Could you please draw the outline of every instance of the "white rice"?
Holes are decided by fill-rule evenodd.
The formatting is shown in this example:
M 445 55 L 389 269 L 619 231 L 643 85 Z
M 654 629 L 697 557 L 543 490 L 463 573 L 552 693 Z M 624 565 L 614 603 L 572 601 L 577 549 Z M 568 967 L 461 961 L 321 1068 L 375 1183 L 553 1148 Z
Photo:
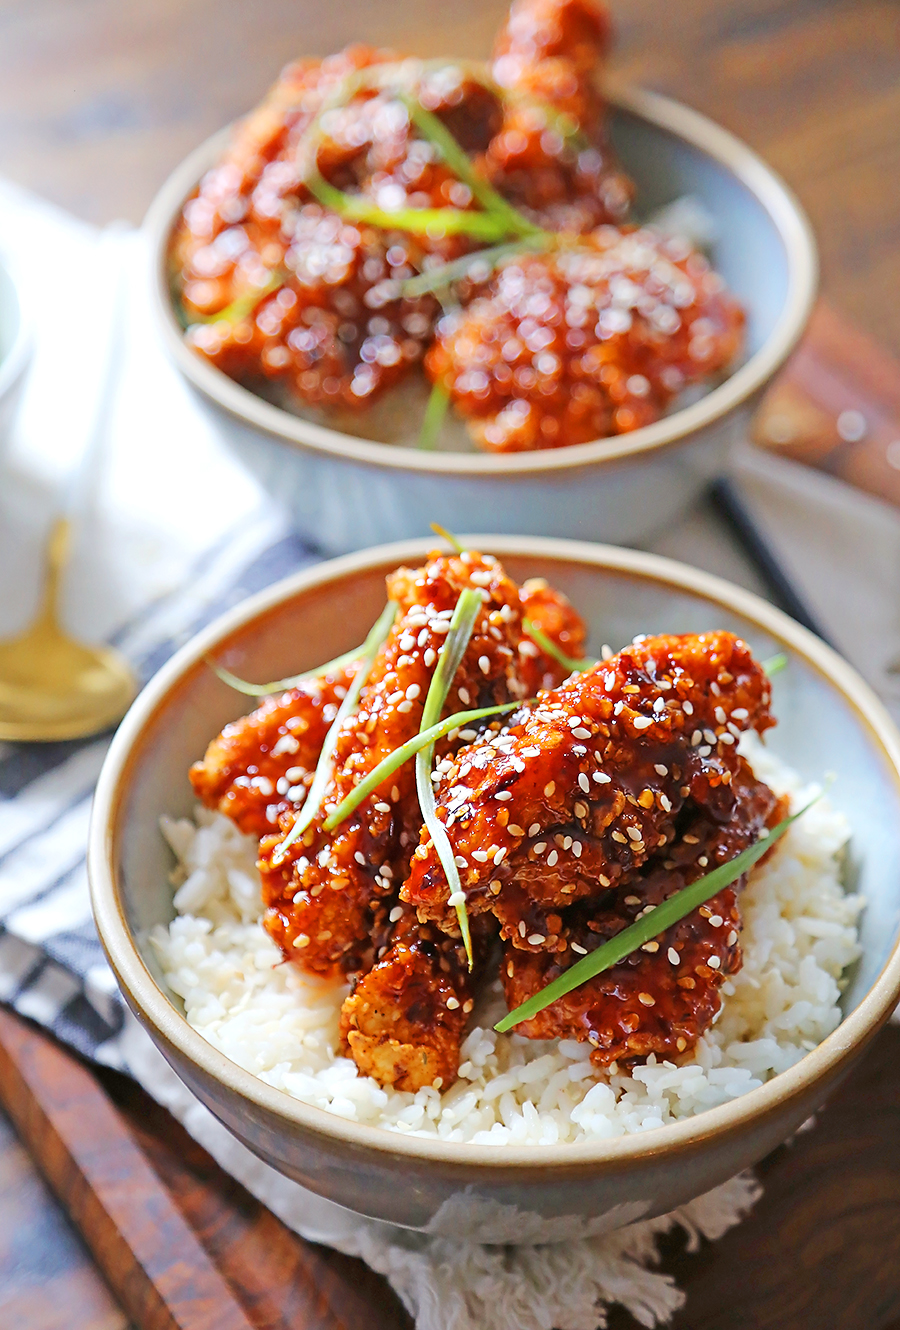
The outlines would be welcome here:
M 196 822 L 163 818 L 163 830 L 179 860 L 174 921 L 153 930 L 152 937 L 168 987 L 182 999 L 189 1024 L 234 1062 L 297 1099 L 350 1119 L 409 1134 L 484 1144 L 546 1144 L 608 1138 L 658 1127 L 733 1099 L 794 1064 L 840 1023 L 841 975 L 859 954 L 857 923 L 863 900 L 844 893 L 839 872 L 849 831 L 845 818 L 821 798 L 785 835 L 768 863 L 755 870 L 742 897 L 744 965 L 723 987 L 723 1008 L 714 1026 L 679 1064 L 654 1059 L 625 1073 L 599 1074 L 589 1061 L 590 1046 L 572 1041 L 538 1042 L 490 1028 L 505 1010 L 498 980 L 481 1002 L 463 1045 L 459 1079 L 444 1091 L 397 1092 L 361 1075 L 338 1046 L 338 1017 L 347 986 L 313 980 L 282 959 L 259 922 L 259 883 L 254 864 L 256 841 L 241 835 L 225 817 L 198 808 Z M 758 775 L 799 808 L 815 792 L 757 741 L 744 745 Z

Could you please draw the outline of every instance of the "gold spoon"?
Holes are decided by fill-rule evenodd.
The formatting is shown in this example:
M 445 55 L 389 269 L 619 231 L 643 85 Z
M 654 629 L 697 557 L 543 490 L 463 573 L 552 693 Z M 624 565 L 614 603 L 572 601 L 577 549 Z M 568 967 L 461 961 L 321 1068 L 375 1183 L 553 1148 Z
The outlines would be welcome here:
M 60 625 L 58 611 L 59 587 L 68 560 L 70 528 L 68 518 L 62 517 L 55 521 L 47 545 L 45 582 L 38 614 L 29 628 L 17 638 L 0 642 L 0 740 L 47 742 L 85 737 L 110 727 L 122 717 L 139 689 L 130 665 L 118 651 L 107 647 L 90 647 L 69 636 Z

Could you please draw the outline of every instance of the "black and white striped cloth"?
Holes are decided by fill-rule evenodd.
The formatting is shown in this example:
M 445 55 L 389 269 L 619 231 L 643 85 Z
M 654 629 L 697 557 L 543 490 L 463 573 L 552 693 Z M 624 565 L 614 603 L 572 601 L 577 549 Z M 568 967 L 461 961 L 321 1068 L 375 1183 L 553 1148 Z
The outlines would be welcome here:
M 50 744 L 0 744 L 0 998 L 22 1015 L 36 1020 L 87 1057 L 118 1066 L 121 1062 L 116 1043 L 124 1018 L 123 1004 L 105 959 L 92 921 L 85 862 L 85 849 L 93 789 L 111 738 L 109 734 L 91 739 Z M 261 516 L 257 522 L 230 533 L 196 563 L 183 589 L 154 601 L 118 631 L 114 639 L 145 683 L 187 638 L 236 601 L 315 560 L 315 556 L 276 519 Z

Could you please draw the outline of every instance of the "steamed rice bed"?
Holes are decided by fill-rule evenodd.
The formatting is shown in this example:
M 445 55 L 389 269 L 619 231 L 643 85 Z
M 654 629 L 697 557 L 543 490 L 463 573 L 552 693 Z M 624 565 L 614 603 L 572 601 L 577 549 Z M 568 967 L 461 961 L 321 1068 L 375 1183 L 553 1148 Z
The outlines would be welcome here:
M 821 798 L 783 837 L 768 860 L 753 871 L 741 899 L 743 968 L 722 985 L 723 1006 L 713 1026 L 678 1064 L 650 1057 L 645 1065 L 602 1073 L 590 1063 L 591 1046 L 573 1041 L 533 1041 L 513 1033 L 500 1036 L 491 1027 L 506 1010 L 498 980 L 483 994 L 462 1047 L 458 1080 L 451 1086 L 402 1093 L 359 1074 L 354 1062 L 340 1052 L 338 1016 L 349 986 L 316 980 L 287 963 L 262 927 L 255 838 L 242 836 L 226 817 L 200 808 L 195 821 L 163 819 L 163 830 L 179 860 L 174 920 L 151 933 L 167 985 L 183 1002 L 188 1023 L 232 1061 L 294 1098 L 346 1118 L 403 1133 L 477 1144 L 549 1144 L 597 1140 L 659 1127 L 733 1099 L 790 1067 L 840 1024 L 842 975 L 859 954 L 857 924 L 862 898 L 844 893 L 840 870 L 850 831 L 845 818 Z M 815 793 L 754 737 L 747 735 L 741 745 L 757 776 L 801 808 Z

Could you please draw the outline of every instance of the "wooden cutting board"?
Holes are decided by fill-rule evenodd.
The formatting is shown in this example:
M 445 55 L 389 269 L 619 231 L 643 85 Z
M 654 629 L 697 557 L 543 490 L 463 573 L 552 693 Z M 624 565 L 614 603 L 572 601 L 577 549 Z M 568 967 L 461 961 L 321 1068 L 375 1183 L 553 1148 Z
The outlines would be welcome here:
M 114 1073 L 89 1068 L 44 1033 L 0 1009 L 0 1100 L 50 1187 L 68 1211 L 129 1320 L 142 1330 L 409 1330 L 412 1323 L 387 1285 L 360 1262 L 300 1240 L 232 1179 L 137 1085 Z M 688 1294 L 687 1307 L 672 1323 L 679 1330 L 900 1330 L 900 1028 L 882 1031 L 854 1077 L 837 1093 L 814 1127 L 764 1161 L 758 1170 L 766 1191 L 750 1217 L 720 1241 L 689 1253 L 681 1236 L 663 1240 L 663 1267 Z M 876 495 L 900 504 L 900 365 L 821 305 L 803 344 L 755 420 L 756 442 L 830 471 Z M 619 1307 L 610 1314 L 610 1330 L 634 1330 L 634 1321 Z M 15 1330 L 32 1330 L 32 1326 L 19 1314 Z M 66 1325 L 64 1306 L 53 1326 Z

